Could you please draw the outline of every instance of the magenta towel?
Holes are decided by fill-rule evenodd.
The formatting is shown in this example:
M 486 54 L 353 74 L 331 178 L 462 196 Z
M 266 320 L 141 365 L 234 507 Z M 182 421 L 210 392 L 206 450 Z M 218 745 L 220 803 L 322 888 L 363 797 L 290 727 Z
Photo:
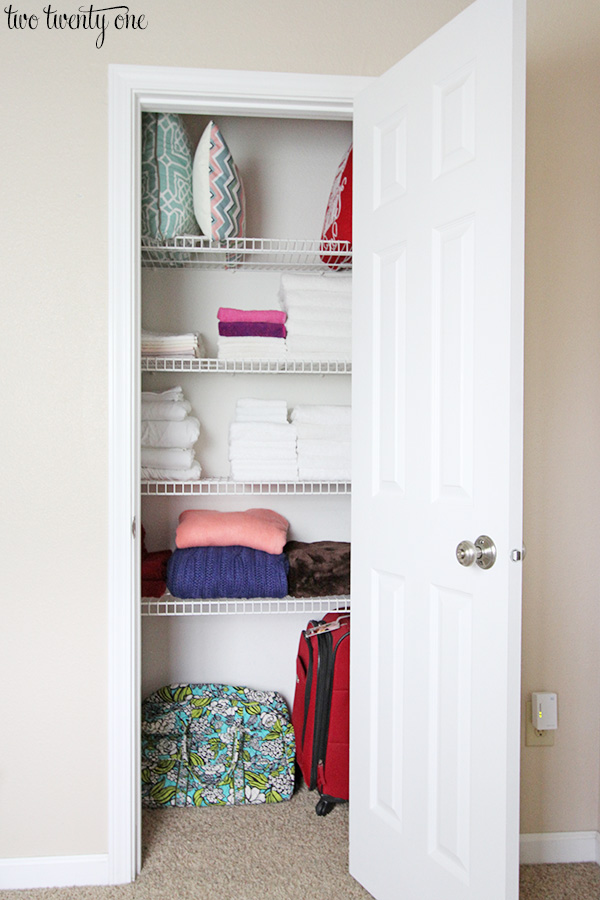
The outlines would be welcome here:
M 219 322 L 219 335 L 224 336 L 258 336 L 282 338 L 286 337 L 286 329 L 284 325 L 267 322 Z
M 272 309 L 266 310 L 242 310 L 231 308 L 226 308 L 220 307 L 216 316 L 222 322 L 265 322 L 284 325 L 287 317 L 286 312 Z

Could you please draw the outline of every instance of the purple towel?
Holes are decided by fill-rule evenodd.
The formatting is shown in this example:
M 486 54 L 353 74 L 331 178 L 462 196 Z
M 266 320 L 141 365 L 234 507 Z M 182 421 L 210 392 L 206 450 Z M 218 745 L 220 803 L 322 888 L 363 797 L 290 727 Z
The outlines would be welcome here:
M 167 571 L 167 587 L 173 596 L 184 599 L 241 598 L 264 597 L 285 597 L 288 592 L 287 573 L 290 565 L 285 554 L 272 554 L 242 546 L 222 547 L 194 547 L 175 550 L 169 560 Z
M 219 335 L 231 337 L 234 336 L 257 336 L 286 338 L 286 329 L 284 325 L 267 322 L 219 322 Z

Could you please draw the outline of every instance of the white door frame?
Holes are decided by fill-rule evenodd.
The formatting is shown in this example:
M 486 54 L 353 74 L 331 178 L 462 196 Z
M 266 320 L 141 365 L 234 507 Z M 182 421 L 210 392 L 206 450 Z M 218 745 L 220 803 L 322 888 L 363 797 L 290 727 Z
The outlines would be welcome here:
M 134 880 L 141 866 L 140 825 L 140 599 L 139 540 L 133 533 L 133 522 L 140 523 L 139 474 L 139 423 L 141 290 L 140 286 L 140 157 L 141 111 L 149 111 L 336 120 L 352 120 L 355 94 L 371 83 L 371 78 L 113 65 L 109 67 L 109 444 L 108 719 L 108 860 L 108 883 L 126 883 Z

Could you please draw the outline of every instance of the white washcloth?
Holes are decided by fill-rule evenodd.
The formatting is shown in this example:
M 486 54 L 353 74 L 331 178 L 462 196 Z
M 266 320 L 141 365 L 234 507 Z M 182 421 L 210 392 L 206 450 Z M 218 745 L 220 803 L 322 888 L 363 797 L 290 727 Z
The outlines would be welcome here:
M 202 472 L 199 462 L 195 460 L 189 468 L 175 468 L 177 469 L 154 467 L 141 467 L 141 479 L 146 480 L 190 481 L 200 479 Z
M 142 401 L 141 406 L 141 416 L 142 420 L 168 420 L 179 421 L 184 419 L 193 410 L 188 400 Z
M 155 333 L 142 330 L 141 337 L 141 351 L 143 356 L 156 356 L 167 355 L 201 357 L 205 355 L 205 350 L 202 336 L 197 333 L 176 334 L 168 333 Z
M 351 425 L 337 425 L 315 424 L 300 422 L 296 424 L 298 440 L 330 440 L 351 441 Z
M 182 401 L 185 399 L 183 389 L 180 385 L 161 392 L 153 392 L 143 391 L 141 394 L 141 398 L 142 402 Z
M 306 459 L 316 457 L 320 459 L 331 458 L 350 461 L 351 457 L 351 446 L 350 442 L 331 440 L 299 440 L 297 442 L 298 457 Z
M 335 424 L 340 424 L 351 425 L 351 406 L 337 405 L 299 405 L 293 408 L 291 415 L 291 419 L 293 423 L 297 423 L 324 424 L 328 425 Z
M 295 441 L 297 435 L 295 427 L 289 423 L 239 423 L 235 422 L 230 424 L 229 433 L 230 442 L 237 439 L 257 441 Z
M 283 273 L 280 279 L 280 285 L 282 290 L 286 292 L 293 290 L 305 290 L 328 291 L 333 293 L 346 291 L 347 292 L 351 291 L 352 281 L 352 275 L 317 275 L 305 274 Z
M 351 471 L 350 467 L 346 467 L 312 466 L 299 466 L 299 476 L 300 480 L 328 481 L 351 481 Z
M 141 446 L 145 447 L 190 449 L 199 438 L 200 430 L 200 423 L 198 419 L 192 416 L 188 416 L 180 421 L 161 420 L 155 421 L 141 421 Z
M 258 441 L 232 441 L 229 447 L 229 460 L 281 460 L 296 461 L 296 442 L 272 441 L 266 442 Z
M 193 449 L 170 448 L 141 448 L 141 468 L 147 468 L 152 467 L 170 469 L 184 469 L 191 468 L 195 460 L 195 453 Z
M 296 463 L 288 462 L 268 461 L 263 464 L 259 461 L 239 461 L 235 460 L 231 462 L 231 475 L 234 481 L 298 481 L 298 469 Z

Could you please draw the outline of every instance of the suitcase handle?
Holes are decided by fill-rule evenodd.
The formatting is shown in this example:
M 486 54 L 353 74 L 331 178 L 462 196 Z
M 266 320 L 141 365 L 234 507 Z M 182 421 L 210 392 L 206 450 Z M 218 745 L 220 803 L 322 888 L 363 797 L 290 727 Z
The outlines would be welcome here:
M 323 622 L 306 629 L 305 634 L 307 638 L 320 634 L 333 631 L 339 629 L 346 621 L 350 619 L 350 614 L 345 614 L 329 622 Z

